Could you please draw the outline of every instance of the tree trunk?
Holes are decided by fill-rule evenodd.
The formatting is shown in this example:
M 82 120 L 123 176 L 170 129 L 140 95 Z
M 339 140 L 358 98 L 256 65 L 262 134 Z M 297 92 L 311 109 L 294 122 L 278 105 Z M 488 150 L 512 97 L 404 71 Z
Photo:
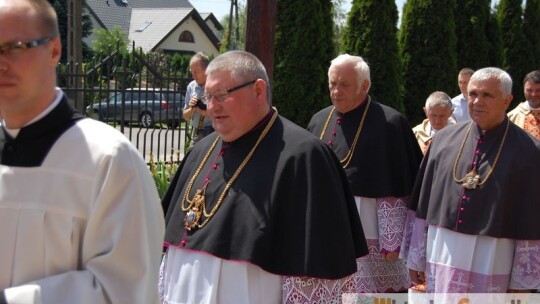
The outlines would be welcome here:
M 246 41 L 245 45 L 247 51 L 257 56 L 265 66 L 270 81 L 272 83 L 274 63 L 275 39 L 275 31 L 277 7 L 277 0 L 247 0 L 247 11 Z

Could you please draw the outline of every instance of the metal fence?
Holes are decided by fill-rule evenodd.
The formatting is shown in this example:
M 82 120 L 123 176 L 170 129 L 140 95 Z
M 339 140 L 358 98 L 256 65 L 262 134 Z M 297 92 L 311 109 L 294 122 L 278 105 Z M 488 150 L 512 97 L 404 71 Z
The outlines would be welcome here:
M 127 55 L 122 55 L 117 51 L 113 51 L 110 55 L 99 58 L 92 62 L 82 63 L 73 63 L 59 66 L 57 71 L 58 79 L 58 86 L 66 93 L 75 109 L 86 116 L 103 121 L 114 126 L 132 142 L 147 160 L 168 162 L 181 160 L 190 142 L 189 126 L 182 118 L 182 109 L 184 104 L 185 88 L 191 79 L 183 77 L 188 73 L 180 73 L 168 64 L 164 64 L 163 56 L 149 55 L 144 55 L 140 52 L 134 51 Z

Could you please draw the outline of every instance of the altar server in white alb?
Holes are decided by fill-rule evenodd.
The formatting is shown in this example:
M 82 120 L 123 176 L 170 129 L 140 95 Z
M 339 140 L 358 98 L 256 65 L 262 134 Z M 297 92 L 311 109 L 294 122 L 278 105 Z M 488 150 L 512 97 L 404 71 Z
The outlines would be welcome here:
M 81 116 L 73 111 L 62 91 L 55 87 L 56 79 L 55 70 L 61 56 L 61 44 L 55 12 L 47 0 L 0 0 L 0 111 L 3 117 L 0 132 L 0 303 L 36 303 L 51 304 L 154 303 L 158 302 L 157 283 L 164 231 L 164 220 L 156 188 L 148 169 L 140 154 L 123 135 L 108 125 Z
M 508 120 L 505 113 L 511 101 L 512 80 L 507 73 L 497 68 L 484 68 L 474 73 L 468 85 L 468 107 L 473 121 L 446 127 L 436 134 L 422 163 L 411 201 L 411 209 L 416 211 L 414 219 L 410 246 L 406 244 L 401 248 L 408 251 L 408 266 L 413 280 L 421 284 L 424 277 L 423 272 L 427 273 L 427 291 L 438 293 L 504 293 L 514 290 L 540 289 L 540 227 L 538 223 L 540 188 L 537 183 L 540 178 L 540 142 Z

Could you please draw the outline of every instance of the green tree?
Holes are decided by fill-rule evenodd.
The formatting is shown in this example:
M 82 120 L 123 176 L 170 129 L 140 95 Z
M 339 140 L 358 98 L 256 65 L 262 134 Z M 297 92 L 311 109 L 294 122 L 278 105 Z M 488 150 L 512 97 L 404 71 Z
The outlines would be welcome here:
M 367 61 L 370 66 L 372 84 L 370 90 L 371 97 L 375 100 L 388 105 L 405 114 L 400 92 L 400 83 L 397 32 L 398 11 L 394 0 L 354 0 L 348 17 L 347 28 L 344 34 L 342 50 L 346 53 L 362 56 Z
M 422 110 L 426 99 L 432 92 L 437 90 L 451 92 L 456 85 L 456 74 L 457 70 L 456 59 L 456 42 L 454 18 L 455 0 L 441 0 L 437 1 L 425 0 L 410 0 L 405 3 L 399 36 L 399 43 L 403 66 L 404 102 L 408 119 L 414 125 L 423 120 L 425 116 Z
M 274 85 L 273 103 L 281 114 L 302 126 L 306 126 L 314 113 L 330 104 L 329 99 L 327 73 L 330 61 L 335 54 L 333 42 L 332 2 L 328 0 L 311 0 L 307 6 L 304 0 L 277 0 L 277 7 L 278 12 L 276 27 Z
M 492 10 L 487 24 L 486 25 L 486 32 L 487 38 L 489 42 L 489 50 L 488 54 L 489 58 L 489 66 L 501 67 L 503 61 L 502 46 L 502 42 L 500 26 L 497 20 L 497 15 L 496 10 Z
M 59 30 L 62 43 L 62 47 L 64 51 L 62 53 L 61 62 L 67 62 L 67 29 L 68 20 L 67 7 L 67 0 L 48 0 L 52 5 L 56 12 L 58 17 Z M 90 36 L 93 28 L 91 20 L 86 8 L 86 0 L 83 1 L 82 24 L 82 38 Z M 83 59 L 90 59 L 93 55 L 91 48 L 83 41 Z
M 114 50 L 118 50 L 123 56 L 127 56 L 129 52 L 128 50 L 129 40 L 126 35 L 119 26 L 115 26 L 112 30 L 100 29 L 95 30 L 94 34 L 97 38 L 94 40 L 92 48 L 96 55 L 100 55 L 111 54 Z
M 465 67 L 470 67 L 476 69 L 483 67 L 489 66 L 489 42 L 487 36 L 486 29 L 490 16 L 490 0 L 457 0 L 457 4 L 455 10 L 455 24 L 457 43 L 457 63 L 458 69 Z M 453 93 L 457 93 L 457 85 L 456 89 Z
M 220 52 L 224 52 L 230 50 L 244 50 L 245 48 L 246 27 L 247 21 L 247 8 L 239 3 L 238 8 L 238 21 L 236 17 L 236 12 L 237 11 L 233 10 L 233 15 L 232 24 L 230 21 L 232 16 L 228 15 L 223 17 L 220 23 L 224 26 L 223 34 L 223 38 L 221 42 Z M 231 23 L 232 25 L 231 30 L 229 30 Z
M 176 53 L 172 55 L 171 60 L 171 66 L 173 70 L 178 71 L 178 73 L 175 77 L 184 78 L 190 78 L 192 77 L 190 73 L 189 72 L 189 62 L 192 56 L 192 54 L 182 54 Z
M 332 12 L 334 25 L 333 27 L 334 33 L 334 45 L 336 50 L 340 50 L 342 46 L 342 34 L 346 27 L 346 18 L 347 16 L 342 7 L 345 1 L 346 0 L 332 0 L 333 6 Z
M 514 98 L 510 107 L 511 109 L 524 99 L 522 81 L 524 77 L 530 68 L 528 52 L 534 51 L 538 53 L 538 50 L 531 50 L 527 49 L 527 42 L 523 33 L 523 29 L 522 0 L 501 0 L 497 8 L 497 15 L 499 23 L 501 27 L 501 32 L 503 51 L 503 68 L 509 73 L 512 78 L 514 83 L 513 88 L 513 92 Z
M 527 40 L 527 47 L 528 51 L 527 53 L 530 57 L 529 62 L 529 66 L 533 68 L 529 70 L 540 69 L 540 0 L 527 0 L 524 12 L 523 25 L 523 33 Z

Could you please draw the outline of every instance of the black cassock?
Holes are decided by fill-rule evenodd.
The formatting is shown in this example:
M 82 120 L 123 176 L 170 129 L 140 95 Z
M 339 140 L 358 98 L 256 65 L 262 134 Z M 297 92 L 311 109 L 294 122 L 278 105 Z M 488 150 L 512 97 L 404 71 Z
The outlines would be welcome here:
M 357 210 L 344 173 L 331 149 L 311 134 L 282 117 L 278 117 L 226 194 L 221 205 L 205 226 L 187 231 L 184 227 L 185 211 L 180 207 L 187 187 L 217 135 L 213 133 L 200 141 L 184 158 L 163 200 L 167 226 L 165 240 L 166 245 L 209 253 L 221 259 L 245 261 L 257 265 L 267 272 L 288 276 L 302 276 L 332 279 L 344 277 L 357 271 L 355 259 L 368 253 L 365 239 Z M 269 120 L 269 115 L 257 127 L 234 142 L 228 143 L 219 140 L 195 181 L 188 197 L 192 199 L 196 190 L 202 188 L 205 178 L 210 180 L 206 188 L 205 198 L 208 212 L 212 209 L 229 181 L 258 140 Z
M 484 133 L 473 123 L 466 141 L 460 149 L 471 123 L 460 123 L 444 128 L 435 135 L 421 166 L 420 173 L 411 200 L 411 209 L 416 210 L 416 216 L 427 221 L 431 225 L 443 227 L 460 233 L 518 240 L 540 240 L 540 226 L 538 221 L 540 209 L 540 142 L 512 123 L 509 123 L 506 138 L 495 164 L 508 121 L 506 117 L 499 126 Z M 475 161 L 480 183 L 485 182 L 474 189 L 468 189 L 456 181 L 462 179 L 472 168 Z M 456 166 L 456 161 L 461 149 L 461 155 Z
M 420 163 L 423 156 L 407 119 L 397 111 L 385 105 L 372 101 L 369 108 L 351 161 L 345 169 L 354 196 L 377 198 L 390 196 L 397 197 L 403 197 L 411 194 Z M 351 147 L 363 115 L 366 109 L 368 96 L 365 101 L 357 108 L 344 114 L 334 111 L 322 139 L 325 143 L 332 139 L 332 147 L 339 159 L 343 159 Z M 330 106 L 315 114 L 308 125 L 308 130 L 319 137 L 333 107 Z M 336 129 L 336 137 L 330 135 L 335 125 Z M 335 123 L 339 118 L 340 124 Z

